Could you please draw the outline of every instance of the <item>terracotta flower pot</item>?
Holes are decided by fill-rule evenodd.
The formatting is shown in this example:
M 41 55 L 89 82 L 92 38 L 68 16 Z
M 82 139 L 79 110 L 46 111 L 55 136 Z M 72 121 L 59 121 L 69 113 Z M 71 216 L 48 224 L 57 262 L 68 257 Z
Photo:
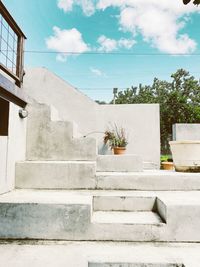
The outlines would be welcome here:
M 114 154 L 116 155 L 120 155 L 125 154 L 126 150 L 126 147 L 113 147 Z
M 162 164 L 161 165 L 163 170 L 174 170 L 174 166 L 173 162 L 162 162 Z

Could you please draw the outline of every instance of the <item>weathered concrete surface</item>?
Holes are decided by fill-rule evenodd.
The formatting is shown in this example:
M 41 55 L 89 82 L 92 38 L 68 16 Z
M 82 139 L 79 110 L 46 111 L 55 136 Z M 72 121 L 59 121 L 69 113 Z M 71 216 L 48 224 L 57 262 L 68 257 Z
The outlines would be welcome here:
M 73 121 L 77 123 L 82 134 L 86 134 L 94 129 L 96 122 L 95 120 L 96 116 L 95 111 L 98 104 L 82 93 L 74 87 L 47 69 L 43 68 L 32 68 L 30 69 L 26 69 L 26 74 L 24 78 L 24 87 L 28 95 L 29 95 L 39 103 L 44 103 L 48 105 L 53 105 L 57 109 L 62 120 Z
M 137 213 L 131 212 L 129 217 L 128 212 L 121 215 L 112 213 L 108 215 L 107 220 L 104 215 L 101 220 L 94 220 L 95 212 L 92 216 L 92 202 L 93 196 L 96 191 L 77 191 L 35 190 L 14 190 L 16 191 L 0 196 L 0 238 L 15 238 L 72 240 L 119 241 L 138 241 L 185 242 L 200 242 L 200 231 L 199 227 L 200 221 L 200 191 L 188 192 L 139 192 L 122 192 L 122 196 L 129 195 L 141 197 L 148 196 L 156 197 L 158 202 L 164 203 L 156 208 L 165 222 L 159 220 L 153 221 L 156 214 L 144 213 L 142 216 Z M 107 192 L 108 195 L 120 194 L 120 192 Z M 103 196 L 103 191 L 98 193 Z
M 70 198 L 62 192 L 48 192 L 41 194 L 41 192 L 36 193 L 34 191 L 28 195 L 28 190 L 26 194 L 21 194 L 19 192 L 8 193 L 8 195 L 3 195 L 0 205 L 0 234 L 1 238 L 16 238 L 23 239 L 27 238 L 42 239 L 58 239 L 58 238 L 71 240 L 72 239 L 78 239 L 82 236 L 84 236 L 84 232 L 87 230 L 90 223 L 91 211 L 90 199 L 86 197 L 79 198 L 74 196 Z
M 131 172 L 133 173 L 121 173 L 123 172 L 115 173 L 101 172 L 97 173 L 97 183 L 96 187 L 99 189 L 116 189 L 131 190 L 129 189 L 136 190 L 150 190 L 155 191 L 153 190 L 174 191 L 181 191 L 200 190 L 200 174 L 190 173 L 177 173 L 173 171 L 146 171 L 138 173 Z
M 97 149 L 96 144 L 96 140 L 93 138 L 73 138 L 74 129 L 73 128 L 74 124 L 70 122 L 62 121 L 51 121 L 51 110 L 48 106 L 41 104 L 36 104 L 29 106 L 29 114 L 27 129 L 27 143 L 26 156 L 27 160 L 96 160 Z
M 184 124 L 178 123 L 173 125 L 173 139 L 174 141 L 187 140 L 200 140 L 200 124 L 191 124 L 193 123 Z
M 73 173 L 68 176 L 72 178 L 67 180 L 66 179 L 65 172 L 67 168 L 65 168 L 65 163 L 61 166 L 65 169 L 63 173 L 59 172 L 58 167 L 55 167 L 57 163 L 50 162 L 46 161 L 48 167 L 45 172 L 45 164 L 42 168 L 43 177 L 39 174 L 38 170 L 33 168 L 40 162 L 31 162 L 27 163 L 24 170 L 20 167 L 24 166 L 17 163 L 16 173 L 17 177 L 16 182 L 17 187 L 22 188 L 30 188 L 56 189 L 58 185 L 63 183 L 66 189 L 84 189 L 88 188 L 92 189 L 115 190 L 138 190 L 145 191 L 143 190 L 158 191 L 160 190 L 165 191 L 183 191 L 200 190 L 200 175 L 196 173 L 178 173 L 171 171 L 154 171 L 132 172 L 125 173 L 121 172 L 114 173 L 110 172 L 97 172 L 93 182 L 92 175 L 92 170 L 90 167 L 91 161 L 83 167 L 81 164 L 81 168 L 85 169 L 89 168 L 87 177 L 86 171 L 82 177 L 81 173 L 73 177 Z M 56 179 L 54 179 L 55 175 L 58 175 Z M 77 167 L 80 164 L 77 161 Z M 73 166 L 76 166 L 75 161 Z M 46 172 L 47 176 L 44 176 Z M 30 178 L 34 176 L 34 179 Z M 52 166 L 49 164 L 52 163 Z M 86 163 L 86 161 L 82 164 Z
M 159 169 L 159 167 L 157 163 L 155 163 L 146 161 L 144 162 L 143 163 L 143 170 L 154 170 Z
M 93 212 L 92 218 L 92 222 L 94 223 L 113 224 L 124 224 L 124 225 L 128 224 L 132 224 L 155 225 L 161 225 L 161 227 L 163 223 L 161 218 L 156 212 L 148 211 L 133 211 L 135 212 L 130 211 L 126 212 L 127 211 L 95 211 L 97 212 Z
M 39 241 L 35 242 L 29 241 L 17 241 L 10 243 L 1 243 L 0 248 L 1 262 L 2 266 L 11 267 L 36 267 L 40 266 L 47 267 L 84 267 L 93 266 L 92 264 L 97 264 L 102 267 L 104 263 L 110 264 L 109 267 L 120 267 L 118 266 L 127 267 L 172 267 L 182 267 L 181 264 L 185 267 L 198 267 L 200 260 L 200 244 L 176 244 L 165 243 L 161 244 L 153 243 L 143 243 L 97 242 L 49 242 Z M 113 265 L 118 263 L 122 265 Z
M 184 265 L 183 264 L 175 263 L 89 263 L 89 267 L 184 267 Z
M 98 155 L 97 158 L 97 171 L 110 172 L 139 172 L 143 170 L 143 163 L 141 158 L 137 155 L 130 155 L 126 154 L 124 155 Z
M 155 197 L 141 196 L 127 196 L 122 195 L 116 196 L 108 195 L 110 196 L 105 195 L 101 196 L 94 196 L 93 199 L 93 210 L 96 211 L 152 211 L 154 208 L 156 203 L 156 199 Z
M 16 188 L 39 189 L 80 189 L 95 188 L 95 180 L 96 166 L 96 162 L 84 161 L 26 161 L 24 162 L 18 162 L 16 165 Z
M 127 153 L 140 155 L 144 161 L 154 163 L 155 168 L 159 169 L 160 159 L 160 139 L 159 106 L 158 104 L 113 105 L 99 105 L 97 104 L 75 88 L 67 83 L 45 68 L 36 68 L 32 69 L 27 69 L 24 79 L 24 86 L 28 94 L 40 103 L 45 103 L 48 105 L 53 105 L 58 111 L 62 120 L 74 121 L 79 127 L 81 133 L 90 137 L 94 137 L 98 140 L 99 154 L 111 153 L 102 145 L 103 133 L 111 123 L 116 123 L 119 127 L 121 126 L 125 128 L 129 137 L 129 143 L 127 149 Z

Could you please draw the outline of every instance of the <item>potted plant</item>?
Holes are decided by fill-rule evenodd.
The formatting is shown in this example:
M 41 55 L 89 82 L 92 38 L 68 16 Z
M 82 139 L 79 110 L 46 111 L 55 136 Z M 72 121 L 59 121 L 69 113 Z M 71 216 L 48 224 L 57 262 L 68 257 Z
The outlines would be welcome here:
M 169 142 L 171 149 L 175 167 L 175 170 L 179 172 L 200 172 L 200 141 L 198 140 L 182 140 L 178 141 L 173 141 Z
M 168 155 L 162 155 L 161 158 L 161 169 L 166 170 L 174 170 L 174 168 L 173 159 Z
M 104 134 L 104 144 L 108 144 L 113 151 L 115 155 L 124 154 L 126 150 L 126 147 L 128 143 L 126 133 L 124 128 L 118 128 L 115 124 L 113 128 L 111 129 L 106 130 Z

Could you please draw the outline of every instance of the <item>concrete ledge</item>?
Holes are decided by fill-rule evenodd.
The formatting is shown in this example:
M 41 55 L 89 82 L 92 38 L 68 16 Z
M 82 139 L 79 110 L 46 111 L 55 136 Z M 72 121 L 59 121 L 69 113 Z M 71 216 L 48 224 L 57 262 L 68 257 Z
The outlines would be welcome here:
M 158 206 L 159 211 L 157 215 L 156 210 L 143 212 L 129 212 L 102 211 L 92 212 L 92 197 L 96 190 L 81 191 L 49 190 L 17 190 L 0 196 L 0 237 L 3 239 L 26 239 L 40 239 L 104 241 L 123 241 L 148 242 L 152 241 L 163 242 L 200 242 L 200 231 L 199 227 L 200 221 L 200 192 L 133 192 L 135 191 L 124 192 L 124 194 L 135 196 L 148 196 L 149 194 L 156 195 L 162 205 Z M 159 215 L 167 220 L 164 224 Z M 120 192 L 109 192 L 112 194 L 120 194 Z
M 94 196 L 93 199 L 93 210 L 96 211 L 151 211 L 154 209 L 155 203 L 156 198 L 154 197 L 128 196 Z
M 52 203 L 48 204 L 42 203 L 0 203 L 0 238 L 14 238 L 27 239 L 25 238 L 34 239 L 59 239 L 57 238 L 65 239 L 70 239 L 74 236 L 79 235 L 85 231 L 86 231 L 90 222 L 90 206 L 86 205 L 76 204 L 58 204 Z
M 95 176 L 96 162 L 88 161 L 29 161 L 24 162 L 20 162 L 16 164 L 16 188 L 33 189 L 70 189 L 95 188 Z
M 97 173 L 97 188 L 102 189 L 113 190 L 111 189 L 120 190 L 148 190 L 155 191 L 153 190 L 159 191 L 157 190 L 164 191 L 183 191 L 200 190 L 200 174 L 194 173 L 179 173 L 172 171 L 145 171 L 141 172 L 131 172 L 127 173 L 119 172 L 118 173 L 100 172 Z
M 137 155 L 133 155 L 129 154 L 131 155 L 98 155 L 97 158 L 97 171 L 114 172 L 139 172 L 143 170 L 143 166 L 142 159 Z
M 85 242 L 47 241 L 18 240 L 14 241 L 0 241 L 0 245 L 1 265 L 8 267 L 28 267 L 26 266 L 35 267 L 88 267 L 88 263 L 90 267 L 103 267 L 103 264 L 110 264 L 105 267 L 120 267 L 119 263 L 123 267 L 145 267 L 145 263 L 148 267 L 194 267 L 199 267 L 199 258 L 200 244 L 182 243 L 165 243 L 159 244 L 155 242 L 153 243 L 137 243 L 133 242 L 129 243 L 121 242 Z
M 124 263 L 113 263 L 109 262 L 111 263 L 89 263 L 88 267 L 186 267 L 182 264 L 174 263 Z

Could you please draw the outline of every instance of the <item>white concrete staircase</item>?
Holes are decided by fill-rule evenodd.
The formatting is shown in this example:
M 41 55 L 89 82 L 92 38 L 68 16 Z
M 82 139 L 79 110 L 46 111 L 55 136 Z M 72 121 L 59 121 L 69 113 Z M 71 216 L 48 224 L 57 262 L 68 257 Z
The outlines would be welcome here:
M 86 138 L 81 137 L 77 130 L 77 126 L 71 122 L 59 121 L 59 118 L 54 108 L 48 106 L 43 104 L 35 104 L 28 107 L 29 115 L 27 130 L 27 147 L 26 156 L 28 161 L 53 160 L 57 161 L 78 160 L 96 160 L 96 155 L 97 151 L 96 140 L 93 138 L 88 137 Z
M 157 211 L 156 205 L 157 201 L 155 197 L 137 196 L 130 196 L 118 195 L 112 196 L 105 195 L 101 196 L 93 196 L 93 207 L 92 222 L 99 223 L 108 223 L 116 224 L 114 223 L 123 224 L 140 224 L 149 225 L 147 224 L 158 225 L 163 223 L 163 222 Z
M 142 171 L 143 165 L 142 160 L 136 155 L 114 156 L 96 156 L 96 143 L 94 139 L 80 137 L 74 124 L 69 122 L 60 122 L 53 108 L 40 104 L 35 104 L 29 108 L 29 116 L 27 142 L 27 161 L 16 163 L 16 190 L 0 196 L 0 239 L 7 243 L 9 239 L 10 253 L 17 247 L 13 240 L 18 240 L 25 256 L 30 254 L 25 242 L 35 242 L 36 248 L 30 243 L 30 247 L 40 255 L 40 260 L 34 261 L 31 266 L 78 267 L 197 267 L 200 262 L 197 258 L 200 247 L 195 248 L 194 252 L 188 248 L 189 253 L 194 256 L 193 266 L 187 261 L 186 252 L 181 242 L 200 242 L 200 174 L 181 173 L 149 170 Z M 170 250 L 171 242 L 179 242 L 180 250 L 174 247 L 173 254 Z M 7 262 L 4 266 L 10 267 L 13 262 L 4 256 Z M 159 242 L 158 248 L 156 248 L 152 256 L 150 252 L 154 249 L 155 242 Z M 15 266 L 27 266 L 28 258 L 21 264 Z M 17 261 L 21 252 L 17 251 L 15 257 Z M 0 254 L 4 248 L 0 243 Z M 165 248 L 161 249 L 161 244 L 165 244 Z M 45 254 L 49 261 L 43 258 Z M 53 258 L 54 252 L 58 257 Z M 76 254 L 74 258 L 70 253 Z M 140 242 L 138 247 L 136 242 Z M 67 246 L 70 251 L 66 251 Z
M 57 240 L 120 241 L 150 242 L 154 241 L 161 242 L 198 242 L 200 238 L 199 223 L 200 225 L 200 192 L 161 192 L 143 191 L 139 192 L 129 191 L 110 191 L 106 192 L 97 190 L 82 190 L 78 191 L 54 190 L 24 190 L 20 189 L 0 196 L 0 237 L 4 239 L 26 239 Z M 124 204 L 127 211 L 116 210 L 112 208 L 114 200 L 125 199 L 125 204 L 121 200 L 121 209 Z M 111 197 L 109 207 L 104 208 L 109 197 Z M 139 209 L 132 204 L 134 199 L 138 203 Z M 149 204 L 155 199 L 153 206 Z

